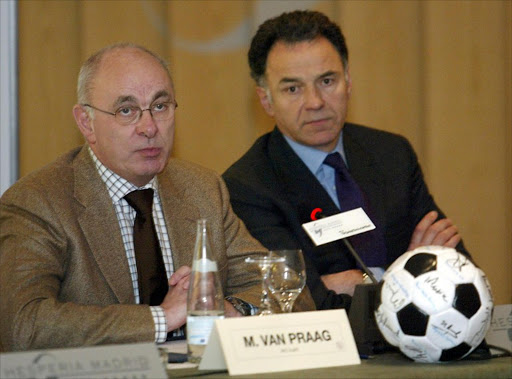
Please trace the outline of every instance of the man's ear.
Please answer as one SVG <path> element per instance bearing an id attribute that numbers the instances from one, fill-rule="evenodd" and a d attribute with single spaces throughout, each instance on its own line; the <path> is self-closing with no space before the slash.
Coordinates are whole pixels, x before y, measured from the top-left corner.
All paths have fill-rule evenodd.
<path id="1" fill-rule="evenodd" d="M 256 92 L 259 98 L 261 104 L 268 115 L 272 117 L 274 116 L 274 113 L 271 99 L 267 89 L 263 87 L 259 86 L 256 87 Z"/>
<path id="2" fill-rule="evenodd" d="M 347 64 L 347 68 L 345 72 L 345 78 L 346 82 L 347 90 L 348 95 L 350 96 L 352 91 L 352 82 L 350 72 L 350 68 Z"/>
<path id="3" fill-rule="evenodd" d="M 73 108 L 73 115 L 80 131 L 86 140 L 90 144 L 94 144 L 96 140 L 95 134 L 91 119 L 88 113 L 82 105 L 76 104 Z"/>

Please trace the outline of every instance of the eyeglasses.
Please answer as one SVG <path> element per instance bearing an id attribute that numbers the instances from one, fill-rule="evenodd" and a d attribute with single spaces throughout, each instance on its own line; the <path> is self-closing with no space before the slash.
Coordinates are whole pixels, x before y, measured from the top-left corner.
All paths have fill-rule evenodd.
<path id="1" fill-rule="evenodd" d="M 141 118 L 144 111 L 149 111 L 150 114 L 154 121 L 164 121 L 169 119 L 173 114 L 178 105 L 176 101 L 169 101 L 167 102 L 161 102 L 152 104 L 150 108 L 144 109 L 134 106 L 122 106 L 114 112 L 105 111 L 89 104 L 82 104 L 83 106 L 88 107 L 106 114 L 114 116 L 117 122 L 122 125 L 129 125 L 136 124 Z"/>

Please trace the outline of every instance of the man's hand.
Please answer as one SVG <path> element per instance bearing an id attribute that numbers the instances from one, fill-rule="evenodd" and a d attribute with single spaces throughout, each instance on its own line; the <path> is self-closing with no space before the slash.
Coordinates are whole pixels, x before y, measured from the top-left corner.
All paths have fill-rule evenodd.
<path id="1" fill-rule="evenodd" d="M 161 305 L 165 313 L 167 322 L 167 331 L 174 330 L 184 325 L 186 321 L 187 309 L 187 299 L 191 269 L 187 266 L 182 266 L 173 274 L 169 280 L 169 290 Z"/>
<path id="2" fill-rule="evenodd" d="M 184 279 L 188 280 L 187 281 L 186 288 L 188 291 L 188 282 L 189 276 L 191 272 L 191 268 L 187 266 L 182 266 L 176 271 L 174 273 L 169 280 L 169 286 L 174 286 Z"/>
<path id="3" fill-rule="evenodd" d="M 242 314 L 236 310 L 232 304 L 229 301 L 225 300 L 224 299 L 225 316 L 228 317 L 242 317 Z"/>
<path id="4" fill-rule="evenodd" d="M 447 218 L 436 221 L 439 213 L 433 210 L 425 215 L 416 227 L 413 233 L 408 250 L 412 250 L 420 246 L 435 245 L 454 248 L 461 239 L 456 226 Z"/>
<path id="5" fill-rule="evenodd" d="M 327 288 L 334 291 L 338 294 L 348 294 L 352 296 L 354 294 L 355 286 L 363 283 L 363 278 L 362 271 L 358 269 L 352 269 L 350 270 L 344 271 L 337 273 L 325 275 L 321 276 L 321 278 Z"/>

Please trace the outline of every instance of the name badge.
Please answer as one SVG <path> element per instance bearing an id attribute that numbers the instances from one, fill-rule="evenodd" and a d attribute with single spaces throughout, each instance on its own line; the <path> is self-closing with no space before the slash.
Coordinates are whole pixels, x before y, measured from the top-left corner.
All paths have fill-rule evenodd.
<path id="1" fill-rule="evenodd" d="M 199 366 L 199 370 L 217 370 L 228 369 L 230 375 L 266 373 L 348 365 L 360 364 L 360 360 L 345 309 L 281 314 L 260 317 L 229 318 L 217 320 Z"/>
<path id="2" fill-rule="evenodd" d="M 164 368 L 155 343 L 139 343 L 137 344 L 114 345 L 79 348 L 38 350 L 33 351 L 6 353 L 0 354 L 0 378 L 6 379 L 13 378 L 123 378 L 141 379 L 146 378 L 167 378 Z"/>
<path id="3" fill-rule="evenodd" d="M 356 208 L 356 209 L 334 215 L 306 223 L 302 225 L 303 228 L 317 246 L 365 232 L 375 229 L 375 226 L 362 208 Z"/>
<path id="4" fill-rule="evenodd" d="M 496 346 L 503 349 L 510 351 L 512 350 L 512 304 L 505 304 L 503 305 L 495 305 L 493 312 L 490 327 L 486 335 L 486 341 L 491 347 L 491 352 L 495 352 L 492 346 Z M 496 353 L 500 353 L 497 350 Z"/>

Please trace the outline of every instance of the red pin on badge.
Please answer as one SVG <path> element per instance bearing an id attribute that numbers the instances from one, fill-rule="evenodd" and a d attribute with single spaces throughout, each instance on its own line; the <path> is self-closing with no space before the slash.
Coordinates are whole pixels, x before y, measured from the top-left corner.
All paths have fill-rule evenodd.
<path id="1" fill-rule="evenodd" d="M 317 214 L 322 212 L 322 209 L 320 208 L 316 208 L 311 212 L 310 216 L 313 221 L 317 220 Z"/>

